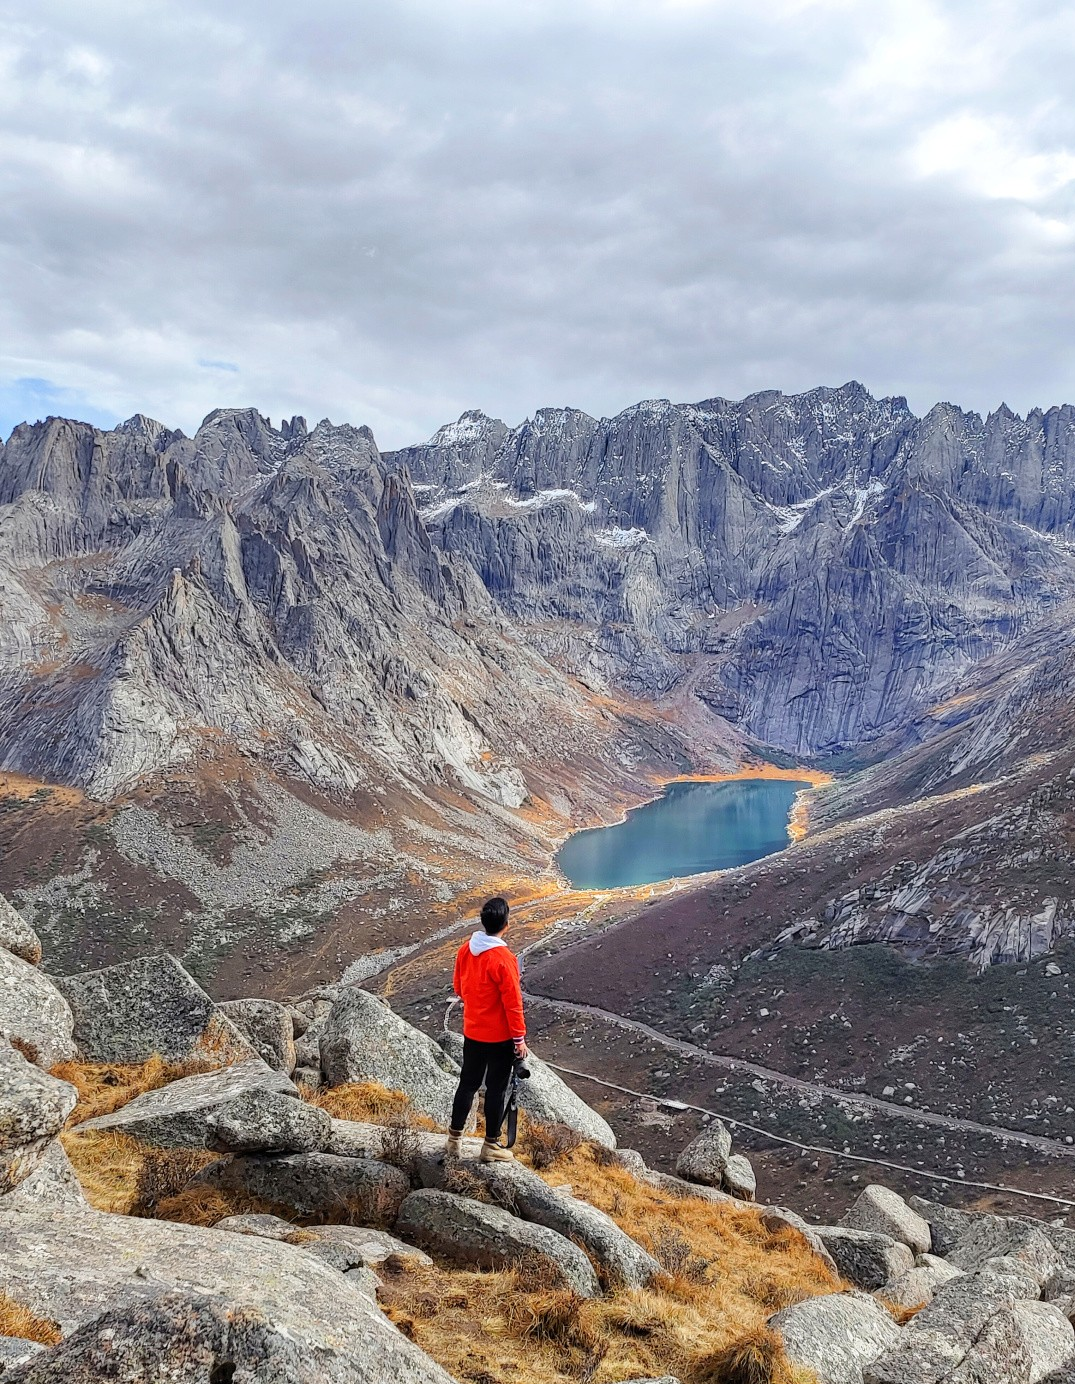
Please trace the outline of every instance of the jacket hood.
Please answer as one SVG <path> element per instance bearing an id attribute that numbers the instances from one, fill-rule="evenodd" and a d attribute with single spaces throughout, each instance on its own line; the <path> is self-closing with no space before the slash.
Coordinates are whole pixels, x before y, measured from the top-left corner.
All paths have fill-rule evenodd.
<path id="1" fill-rule="evenodd" d="M 482 930 L 477 930 L 472 935 L 469 942 L 470 955 L 477 956 L 489 950 L 500 947 L 506 947 L 506 944 L 500 936 L 489 935 Z"/>

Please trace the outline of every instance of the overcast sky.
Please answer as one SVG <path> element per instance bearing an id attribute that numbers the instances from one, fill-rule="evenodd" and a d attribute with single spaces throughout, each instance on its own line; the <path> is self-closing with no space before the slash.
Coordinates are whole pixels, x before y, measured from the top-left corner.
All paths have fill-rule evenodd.
<path id="1" fill-rule="evenodd" d="M 190 431 L 213 406 L 255 404 L 263 413 L 370 423 L 384 448 L 422 439 L 469 406 L 518 422 L 539 406 L 569 404 L 608 415 L 644 397 L 689 400 L 861 380 L 876 393 L 904 393 L 918 412 L 942 397 L 981 410 L 1075 400 L 1075 7 L 1060 0 L 333 0 L 0 0 L 0 429 L 56 411 L 110 424 L 138 410 Z"/>

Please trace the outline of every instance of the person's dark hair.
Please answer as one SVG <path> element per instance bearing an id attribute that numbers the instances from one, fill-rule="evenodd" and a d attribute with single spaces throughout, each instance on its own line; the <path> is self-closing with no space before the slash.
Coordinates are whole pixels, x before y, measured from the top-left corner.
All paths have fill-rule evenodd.
<path id="1" fill-rule="evenodd" d="M 480 919 L 483 928 L 487 934 L 494 935 L 499 934 L 508 923 L 509 907 L 508 903 L 503 897 L 497 896 L 488 900 L 481 908 Z"/>

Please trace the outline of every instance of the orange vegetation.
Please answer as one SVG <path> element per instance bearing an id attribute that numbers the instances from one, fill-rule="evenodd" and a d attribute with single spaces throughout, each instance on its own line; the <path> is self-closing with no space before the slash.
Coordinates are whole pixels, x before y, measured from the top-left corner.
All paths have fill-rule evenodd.
<path id="1" fill-rule="evenodd" d="M 795 797 L 789 817 L 788 828 L 789 837 L 793 841 L 799 841 L 804 839 L 808 833 L 810 800 L 806 791 L 800 791 Z"/>
<path id="2" fill-rule="evenodd" d="M 135 1097 L 160 1088 L 180 1078 L 218 1068 L 221 1064 L 208 1056 L 195 1058 L 180 1062 L 170 1062 L 154 1054 L 145 1062 L 134 1064 L 63 1062 L 51 1068 L 51 1074 L 75 1086 L 78 1093 L 78 1102 L 68 1121 L 68 1128 L 86 1120 L 114 1112 Z"/>
<path id="3" fill-rule="evenodd" d="M 56 1323 L 36 1315 L 31 1310 L 15 1301 L 5 1293 L 0 1292 L 0 1337 L 10 1337 L 35 1342 L 45 1346 L 56 1345 L 61 1339 L 61 1333 Z"/>
<path id="4" fill-rule="evenodd" d="M 825 786 L 833 781 L 833 775 L 821 771 L 803 767 L 785 768 L 765 763 L 743 765 L 732 771 L 707 774 L 689 774 L 679 776 L 665 782 L 718 782 L 752 780 L 756 779 L 805 782 L 815 787 Z"/>
<path id="5" fill-rule="evenodd" d="M 76 806 L 84 802 L 84 794 L 79 790 L 66 786 L 42 782 L 17 773 L 3 772 L 0 776 L 0 798 L 28 800 L 36 794 L 40 794 L 50 807 L 61 807 Z"/>
<path id="6" fill-rule="evenodd" d="M 794 1229 L 767 1230 L 757 1210 L 677 1197 L 647 1186 L 591 1145 L 574 1146 L 539 1171 L 552 1186 L 568 1182 L 575 1194 L 606 1211 L 663 1263 L 667 1273 L 647 1290 L 617 1290 L 592 1301 L 536 1281 L 532 1272 L 485 1273 L 401 1267 L 390 1273 L 381 1301 L 396 1324 L 458 1379 L 483 1384 L 566 1384 L 584 1377 L 595 1384 L 670 1373 L 693 1384 L 806 1384 L 812 1376 L 792 1368 L 766 1322 L 771 1312 L 809 1297 L 837 1290 L 841 1287 Z"/>
<path id="7" fill-rule="evenodd" d="M 146 1151 L 146 1147 L 128 1136 L 110 1131 L 87 1130 L 81 1132 L 76 1128 L 65 1131 L 60 1138 L 90 1205 L 99 1210 L 117 1214 L 133 1214 L 136 1206 L 138 1182 Z"/>
<path id="8" fill-rule="evenodd" d="M 414 1129 L 434 1130 L 438 1127 L 432 1120 L 416 1111 L 407 1096 L 401 1092 L 391 1090 L 376 1082 L 350 1083 L 320 1091 L 301 1090 L 304 1100 L 323 1109 L 335 1119 L 372 1123 L 386 1124 L 403 1119 Z"/>
<path id="9" fill-rule="evenodd" d="M 209 1226 L 228 1214 L 278 1209 L 237 1194 L 226 1194 L 207 1187 L 188 1187 L 192 1177 L 222 1155 L 203 1150 L 155 1148 L 116 1131 L 75 1129 L 66 1130 L 60 1137 L 89 1203 L 96 1209 L 114 1214 L 150 1217 Z"/>
<path id="10" fill-rule="evenodd" d="M 159 1202 L 154 1213 L 156 1219 L 169 1220 L 197 1226 L 211 1227 L 227 1216 L 243 1214 L 269 1214 L 292 1220 L 294 1214 L 288 1207 L 236 1191 L 227 1191 L 204 1185 L 192 1185 Z"/>
<path id="11" fill-rule="evenodd" d="M 899 1325 L 904 1325 L 920 1312 L 927 1304 L 925 1300 L 910 1306 L 905 1306 L 893 1303 L 881 1295 L 877 1295 L 880 1302 Z"/>
<path id="12" fill-rule="evenodd" d="M 981 696 L 981 692 L 969 692 L 954 696 L 927 709 L 927 714 L 934 717 L 940 717 L 955 709 L 972 703 Z"/>
<path id="13" fill-rule="evenodd" d="M 155 1148 L 116 1131 L 72 1128 L 64 1132 L 60 1137 L 87 1199 L 96 1209 L 122 1215 L 155 1216 L 165 1219 L 181 1219 L 160 1214 L 160 1207 L 178 1192 L 203 1168 L 221 1156 L 204 1150 Z"/>

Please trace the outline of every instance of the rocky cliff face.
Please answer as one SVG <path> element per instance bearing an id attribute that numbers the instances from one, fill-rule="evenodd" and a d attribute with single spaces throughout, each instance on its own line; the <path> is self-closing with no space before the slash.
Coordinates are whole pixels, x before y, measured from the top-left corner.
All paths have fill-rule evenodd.
<path id="1" fill-rule="evenodd" d="M 515 430 L 475 413 L 388 459 L 414 477 L 429 530 L 442 550 L 467 558 L 493 596 L 547 651 L 571 658 L 589 675 L 648 696 L 664 696 L 687 677 L 704 702 L 764 744 L 799 756 L 855 749 L 908 723 L 982 657 L 1004 646 L 1072 588 L 1072 410 L 1067 407 L 1018 419 L 1004 408 L 985 420 L 943 404 L 919 421 L 901 399 L 874 400 L 860 385 L 790 397 L 769 391 L 736 404 L 719 398 L 690 406 L 652 400 L 600 422 L 574 410 L 543 410 Z"/>
<path id="2" fill-rule="evenodd" d="M 299 420 L 276 432 L 254 413 L 217 413 L 190 440 L 137 418 L 111 434 L 59 420 L 16 430 L 0 458 L 0 553 L 7 646 L 2 653 L 2 767 L 110 796 L 146 772 L 190 758 L 200 736 L 222 733 L 250 754 L 269 752 L 318 785 L 351 790 L 370 781 L 372 760 L 378 779 L 452 782 L 516 807 L 527 794 L 519 770 L 500 755 L 526 722 L 543 718 L 537 703 L 554 688 L 565 721 L 577 710 L 578 698 L 496 621 L 489 599 L 466 566 L 433 550 L 404 477 L 385 471 L 368 430 L 321 425 L 308 435 Z M 493 692 L 506 675 L 518 689 L 511 700 Z M 485 645 L 464 632 L 482 622 Z"/>

